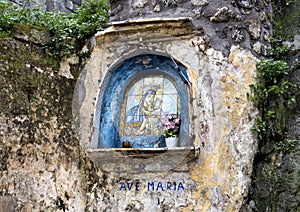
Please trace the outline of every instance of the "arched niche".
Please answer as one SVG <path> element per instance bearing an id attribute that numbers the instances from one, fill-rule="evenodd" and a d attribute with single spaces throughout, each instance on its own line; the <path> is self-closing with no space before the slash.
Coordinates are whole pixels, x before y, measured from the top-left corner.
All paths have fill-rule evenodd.
<path id="1" fill-rule="evenodd" d="M 173 103 L 178 105 L 176 111 L 172 110 L 168 111 L 167 106 L 162 106 L 164 111 L 157 119 L 162 118 L 163 114 L 171 113 L 176 115 L 181 118 L 181 122 L 179 138 L 179 147 L 191 146 L 189 135 L 189 126 L 190 118 L 188 101 L 189 103 L 189 79 L 184 66 L 169 56 L 150 54 L 141 54 L 129 58 L 113 66 L 108 72 L 101 85 L 96 104 L 96 110 L 94 116 L 94 128 L 91 145 L 92 149 L 111 148 L 121 148 L 124 141 L 130 141 L 133 148 L 151 148 L 155 147 L 156 142 L 162 142 L 162 133 L 148 133 L 142 132 L 132 133 L 130 137 L 124 132 L 126 127 L 125 125 L 130 123 L 125 121 L 128 116 L 128 112 L 134 107 L 138 107 L 143 97 L 149 91 L 155 91 L 156 95 L 156 100 L 161 100 L 163 104 L 170 103 L 170 98 L 168 99 L 165 94 L 169 92 L 162 89 L 163 86 L 170 85 L 176 89 L 176 94 L 178 97 L 178 101 Z M 153 83 L 145 82 L 144 87 L 140 85 L 140 93 L 134 99 L 134 95 L 130 96 L 129 92 L 132 92 L 133 87 L 142 81 L 152 80 L 153 78 Z M 144 120 L 140 120 L 132 125 L 136 125 L 136 131 L 140 130 Z M 159 85 L 158 80 L 167 83 Z M 131 106 L 128 106 L 128 101 L 130 101 Z"/>

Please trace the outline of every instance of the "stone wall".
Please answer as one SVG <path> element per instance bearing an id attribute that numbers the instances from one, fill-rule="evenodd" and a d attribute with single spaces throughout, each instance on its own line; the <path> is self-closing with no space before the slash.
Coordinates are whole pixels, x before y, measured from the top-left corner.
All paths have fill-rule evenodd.
<path id="1" fill-rule="evenodd" d="M 40 43 L 27 40 L 2 37 L 0 41 L 1 49 L 6 49 L 0 53 L 1 92 L 0 115 L 0 140 L 1 162 L 0 166 L 1 204 L 9 204 L 18 211 L 239 211 L 251 184 L 252 165 L 257 146 L 255 137 L 251 131 L 257 112 L 247 97 L 249 90 L 248 84 L 255 83 L 256 69 L 256 62 L 269 46 L 269 37 L 272 33 L 270 22 L 270 6 L 266 0 L 254 5 L 249 1 L 163 1 L 112 1 L 111 24 L 105 31 L 99 32 L 91 42 L 94 46 L 90 59 L 84 62 L 75 56 L 59 62 L 45 53 Z M 174 170 L 130 172 L 119 173 L 103 171 L 87 154 L 91 144 L 98 95 L 109 79 L 109 74 L 115 66 L 126 59 L 142 53 L 170 55 L 186 67 L 192 83 L 190 91 L 190 114 L 193 124 L 190 129 L 190 139 L 198 156 Z M 165 161 L 159 161 L 157 165 L 163 167 Z M 106 160 L 110 160 L 111 155 L 107 155 Z"/>
<path id="2" fill-rule="evenodd" d="M 248 84 L 255 82 L 255 57 L 248 51 L 235 46 L 231 48 L 229 58 L 224 57 L 222 53 L 210 48 L 206 50 L 206 54 L 202 53 L 197 46 L 190 45 L 190 36 L 175 36 L 162 40 L 161 35 L 171 34 L 167 28 L 156 28 L 150 38 L 146 31 L 137 29 L 150 28 L 151 23 L 147 23 L 141 27 L 142 23 L 131 26 L 118 28 L 114 26 L 96 37 L 95 49 L 90 60 L 87 64 L 86 71 L 81 77 L 81 82 L 86 94 L 80 109 L 82 122 L 80 128 L 82 146 L 88 146 L 87 142 L 92 132 L 90 124 L 93 119 L 86 111 L 95 111 L 97 92 L 94 87 L 101 87 L 105 75 L 113 64 L 118 63 L 119 58 L 126 57 L 143 52 L 161 53 L 165 52 L 173 56 L 177 61 L 185 63 L 193 85 L 192 90 L 192 112 L 195 124 L 191 131 L 194 146 L 201 149 L 199 157 L 189 164 L 185 164 L 186 168 L 182 170 L 170 171 L 131 173 L 113 173 L 108 179 L 114 182 L 107 184 L 104 194 L 101 187 L 93 187 L 93 192 L 99 194 L 96 198 L 89 198 L 89 203 L 102 202 L 97 206 L 97 210 L 105 210 L 118 208 L 122 211 L 129 210 L 155 211 L 174 210 L 219 211 L 223 210 L 236 211 L 242 206 L 243 196 L 247 194 L 247 188 L 250 184 L 251 166 L 256 146 L 254 137 L 251 132 L 251 127 L 256 113 L 247 98 Z M 147 187 L 149 182 L 155 182 L 157 186 L 160 182 L 164 185 L 169 182 L 176 183 L 182 182 L 185 187 L 184 191 L 164 190 L 155 188 L 154 192 Z M 122 184 L 137 182 L 141 185 L 139 191 L 120 189 Z M 157 160 L 156 165 L 165 166 L 165 162 Z M 106 205 L 102 199 L 111 199 Z M 174 154 L 174 160 L 179 159 Z M 105 61 L 99 58 L 106 57 Z M 193 59 L 199 57 L 199 61 Z M 240 58 L 248 58 L 246 61 Z M 185 30 L 182 27 L 181 33 Z M 124 43 L 124 38 L 128 43 Z M 132 29 L 136 26 L 137 30 Z M 103 159 L 102 163 L 106 163 Z"/>
<path id="3" fill-rule="evenodd" d="M 206 35 L 206 41 L 209 40 L 211 46 L 217 50 L 228 56 L 231 46 L 236 45 L 252 50 L 259 54 L 264 54 L 269 47 L 269 43 L 272 33 L 272 25 L 271 6 L 270 2 L 265 0 L 261 1 L 249 1 L 251 0 L 241 1 L 237 0 L 233 1 L 217 1 L 195 0 L 190 1 L 184 0 L 127 0 L 123 1 L 111 1 L 111 6 L 110 21 L 128 21 L 136 19 L 155 18 L 161 18 L 188 17 L 192 18 L 194 26 L 199 34 Z"/>
<path id="4" fill-rule="evenodd" d="M 1 180 L 1 203 L 5 201 L 6 196 L 14 199 L 10 203 L 15 205 L 16 211 L 30 211 L 47 210 L 52 211 L 67 208 L 71 210 L 75 208 L 81 211 L 85 206 L 86 175 L 83 175 L 86 166 L 82 161 L 84 157 L 80 150 L 76 136 L 72 129 L 72 94 L 76 81 L 69 76 L 78 74 L 78 65 L 71 65 L 67 62 L 59 64 L 58 60 L 46 54 L 39 39 L 31 37 L 35 33 L 31 33 L 32 29 L 28 26 L 19 26 L 19 32 L 23 31 L 23 38 L 18 34 L 14 35 L 19 38 L 1 37 L 1 49 L 6 50 L 1 52 L 1 115 L 0 122 Z M 44 35 L 39 37 L 47 37 L 46 31 Z"/>
<path id="5" fill-rule="evenodd" d="M 37 0 L 33 1 L 19 0 L 10 0 L 10 2 L 17 4 L 21 6 L 25 6 L 31 8 L 33 8 L 37 6 L 37 5 L 41 6 L 41 9 L 45 9 L 46 11 L 50 11 L 54 10 L 63 12 L 67 13 L 71 13 L 75 12 L 77 8 L 81 5 L 82 1 L 83 0 L 62 0 L 64 1 L 58 0 Z"/>
<path id="6" fill-rule="evenodd" d="M 298 90 L 296 101 L 296 103 L 287 110 L 285 126 L 281 126 L 287 130 L 287 139 L 298 141 L 295 147 L 287 151 L 279 152 L 274 151 L 274 146 L 269 143 L 265 143 L 259 147 L 259 156 L 258 154 L 254 165 L 253 186 L 249 196 L 249 200 L 252 204 L 255 202 L 258 211 L 299 211 L 300 209 L 299 189 L 300 185 L 300 142 L 300 91 Z M 300 1 L 298 0 L 287 5 L 283 2 L 279 1 L 274 6 L 276 14 L 275 19 L 276 31 L 277 37 L 281 37 L 283 40 L 285 45 L 288 45 L 294 52 L 287 62 L 294 65 L 297 60 L 300 61 L 300 44 L 299 25 L 300 21 L 299 17 Z M 290 73 L 289 77 L 292 82 L 300 86 L 300 69 L 298 68 Z"/>
<path id="7" fill-rule="evenodd" d="M 82 162 L 80 150 L 76 136 L 72 129 L 72 92 L 76 81 L 63 76 L 63 72 L 57 60 L 46 54 L 39 41 L 30 39 L 31 32 L 26 26 L 23 34 L 27 32 L 30 40 L 17 39 L 8 37 L 0 37 L 1 52 L 0 57 L 1 98 L 0 105 L 1 109 L 0 122 L 0 152 L 1 156 L 0 175 L 0 201 L 2 205 L 6 203 L 18 211 L 37 211 L 41 210 L 52 211 L 65 208 L 71 209 L 75 208 L 82 211 L 85 206 L 85 177 Z M 70 72 L 76 74 L 76 66 L 69 67 Z M 7 198 L 14 199 L 8 203 Z"/>

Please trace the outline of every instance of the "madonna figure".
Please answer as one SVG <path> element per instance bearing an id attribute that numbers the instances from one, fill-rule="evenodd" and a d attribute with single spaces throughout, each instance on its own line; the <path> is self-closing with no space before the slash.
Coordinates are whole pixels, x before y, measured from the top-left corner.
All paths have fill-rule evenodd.
<path id="1" fill-rule="evenodd" d="M 131 108 L 130 109 L 127 114 L 126 119 L 126 123 L 139 122 L 143 122 L 146 118 L 149 112 L 153 110 L 152 107 L 153 107 L 155 98 L 156 92 L 155 90 L 147 90 L 143 96 L 139 104 Z"/>

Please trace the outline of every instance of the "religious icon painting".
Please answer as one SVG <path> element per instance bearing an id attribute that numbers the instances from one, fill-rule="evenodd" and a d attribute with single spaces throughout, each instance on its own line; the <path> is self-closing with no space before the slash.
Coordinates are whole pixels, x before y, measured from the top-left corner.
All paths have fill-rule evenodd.
<path id="1" fill-rule="evenodd" d="M 180 113 L 180 105 L 178 93 L 176 88 L 170 79 L 162 75 L 157 76 L 147 76 L 134 82 L 128 89 L 123 105 L 123 111 L 121 123 L 121 134 L 124 136 L 144 136 L 153 135 L 155 136 L 162 135 L 163 128 L 162 127 L 161 120 L 168 114 L 175 114 L 178 116 Z"/>

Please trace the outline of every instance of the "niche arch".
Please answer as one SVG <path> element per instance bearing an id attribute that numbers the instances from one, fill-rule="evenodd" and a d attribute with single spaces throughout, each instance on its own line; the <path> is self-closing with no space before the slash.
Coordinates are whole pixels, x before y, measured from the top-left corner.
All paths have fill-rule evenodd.
<path id="1" fill-rule="evenodd" d="M 124 122 L 121 121 L 126 117 L 127 112 L 124 105 L 127 99 L 129 90 L 136 83 L 142 79 L 154 78 L 159 79 L 165 79 L 175 87 L 179 99 L 177 115 L 181 117 L 181 124 L 179 140 L 179 147 L 191 146 L 189 135 L 190 116 L 189 113 L 189 79 L 184 66 L 180 63 L 169 56 L 158 54 L 148 53 L 137 54 L 117 62 L 109 69 L 101 85 L 96 104 L 96 110 L 94 116 L 94 131 L 92 135 L 92 149 L 107 148 L 121 148 L 123 142 L 128 140 L 132 142 L 134 148 L 153 148 L 156 142 L 161 139 L 161 135 L 133 135 L 129 137 L 124 136 Z M 146 90 L 153 90 L 150 85 Z"/>

